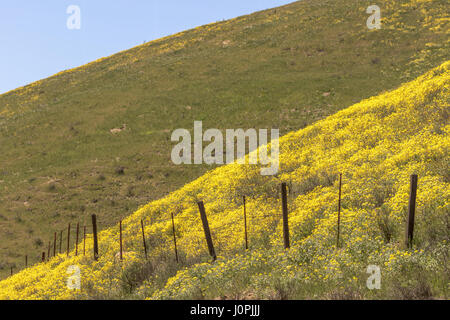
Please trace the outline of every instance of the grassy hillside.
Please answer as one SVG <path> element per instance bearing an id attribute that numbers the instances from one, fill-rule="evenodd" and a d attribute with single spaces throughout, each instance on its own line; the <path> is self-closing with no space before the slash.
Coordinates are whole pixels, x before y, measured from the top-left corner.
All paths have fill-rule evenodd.
<path id="1" fill-rule="evenodd" d="M 450 146 L 448 112 L 450 97 L 450 61 L 439 67 L 393 91 L 365 100 L 302 130 L 290 133 L 280 139 L 280 173 L 276 176 L 261 176 L 258 167 L 233 164 L 215 169 L 167 196 L 142 207 L 124 221 L 125 256 L 122 263 L 116 257 L 119 247 L 117 225 L 100 233 L 100 259 L 95 263 L 91 257 L 92 241 L 88 240 L 89 255 L 68 258 L 63 254 L 0 282 L 0 299 L 124 298 L 178 299 L 191 298 L 419 298 L 448 298 L 448 272 L 450 200 L 449 152 Z M 409 176 L 413 173 L 419 174 L 415 239 L 413 249 L 403 249 L 403 234 L 408 201 Z M 282 180 L 290 185 L 289 203 L 292 246 L 288 251 L 282 245 L 279 185 Z M 197 200 L 204 201 L 219 258 L 215 263 L 209 263 L 197 207 Z M 338 173 L 343 173 L 341 248 L 335 248 L 338 187 Z M 382 271 L 382 290 L 366 290 L 367 265 L 378 265 Z M 79 292 L 66 289 L 67 268 L 72 264 L 81 268 L 82 288 Z M 250 251 L 244 252 L 242 195 L 248 197 L 249 233 Z M 173 261 L 170 213 L 175 215 L 180 263 Z M 145 220 L 149 246 L 149 260 L 144 258 L 140 232 L 140 219 Z"/>
<path id="2" fill-rule="evenodd" d="M 159 199 L 205 173 L 211 166 L 174 166 L 170 161 L 170 133 L 177 128 L 192 129 L 194 120 L 203 120 L 206 128 L 280 128 L 282 135 L 301 128 L 350 105 L 414 78 L 448 59 L 448 1 L 386 1 L 382 6 L 383 25 L 381 30 L 371 31 L 366 28 L 366 9 L 373 2 L 350 0 L 312 0 L 298 2 L 279 8 L 205 26 L 142 45 L 18 89 L 0 96 L 0 274 L 7 276 L 11 265 L 22 269 L 26 253 L 32 263 L 38 260 L 54 232 L 66 228 L 68 222 L 86 224 L 91 213 L 98 214 L 100 227 L 110 226 L 148 201 Z M 109 130 L 124 125 L 127 129 L 113 136 Z"/>

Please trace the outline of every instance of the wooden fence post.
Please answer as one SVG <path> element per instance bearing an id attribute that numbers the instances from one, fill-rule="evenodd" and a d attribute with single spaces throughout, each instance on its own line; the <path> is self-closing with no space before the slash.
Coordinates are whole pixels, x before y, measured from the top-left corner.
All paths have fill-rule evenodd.
<path id="1" fill-rule="evenodd" d="M 248 242 L 247 225 L 246 208 L 246 198 L 247 197 L 243 196 L 243 200 L 244 214 L 244 224 L 245 242 L 245 249 L 248 250 Z"/>
<path id="2" fill-rule="evenodd" d="M 86 226 L 84 226 L 84 231 L 83 246 L 83 254 L 85 257 L 86 249 Z"/>
<path id="3" fill-rule="evenodd" d="M 406 228 L 405 239 L 405 243 L 407 248 L 411 248 L 412 246 L 414 227 L 415 214 L 416 204 L 417 189 L 418 177 L 416 174 L 412 174 L 410 180 L 410 187 L 409 206 L 407 222 Z"/>
<path id="4" fill-rule="evenodd" d="M 28 264 L 28 257 L 29 256 L 25 255 L 25 268 L 27 268 Z"/>
<path id="5" fill-rule="evenodd" d="M 48 245 L 47 260 L 51 259 L 50 258 L 51 243 L 51 241 L 49 241 Z"/>
<path id="6" fill-rule="evenodd" d="M 11 277 L 13 274 L 13 267 L 11 265 Z"/>
<path id="7" fill-rule="evenodd" d="M 282 199 L 282 205 L 283 225 L 284 246 L 286 250 L 287 249 L 290 248 L 289 231 L 288 215 L 287 196 L 286 187 L 286 183 L 282 183 L 281 187 Z"/>
<path id="8" fill-rule="evenodd" d="M 199 209 L 202 222 L 205 235 L 207 244 L 208 246 L 209 252 L 213 259 L 213 261 L 215 261 L 217 257 L 216 256 L 210 231 L 208 222 L 203 202 L 201 200 L 198 204 Z"/>
<path id="9" fill-rule="evenodd" d="M 60 237 L 59 250 L 60 255 L 62 252 L 62 242 L 63 232 L 61 229 L 60 233 Z"/>
<path id="10" fill-rule="evenodd" d="M 42 254 L 42 262 L 45 262 L 45 251 L 43 251 Z"/>
<path id="11" fill-rule="evenodd" d="M 53 247 L 53 256 L 56 256 L 56 248 L 57 234 L 58 233 L 54 232 L 54 236 Z"/>
<path id="12" fill-rule="evenodd" d="M 339 189 L 338 208 L 338 212 L 337 231 L 337 240 L 336 245 L 338 249 L 340 245 L 340 223 L 341 205 L 341 198 L 342 180 L 342 173 L 340 173 L 339 176 Z"/>
<path id="13" fill-rule="evenodd" d="M 178 263 L 179 261 L 177 249 L 176 236 L 175 228 L 174 219 L 173 213 L 171 213 L 172 225 L 173 235 L 174 243 L 174 247 L 176 262 Z"/>
<path id="14" fill-rule="evenodd" d="M 98 244 L 97 231 L 97 227 L 96 216 L 94 213 L 92 216 L 93 234 L 93 244 L 94 256 L 94 260 L 98 260 Z"/>
<path id="15" fill-rule="evenodd" d="M 122 221 L 121 219 L 119 224 L 120 238 L 120 259 L 122 262 L 123 258 L 123 253 L 122 238 Z"/>
<path id="16" fill-rule="evenodd" d="M 68 230 L 67 243 L 67 256 L 69 256 L 70 242 L 70 232 L 71 226 L 69 222 L 68 226 Z"/>
<path id="17" fill-rule="evenodd" d="M 78 254 L 78 249 L 79 233 L 79 223 L 77 223 L 76 232 L 76 238 L 75 247 L 76 245 L 75 256 L 79 255 Z"/>
<path id="18" fill-rule="evenodd" d="M 146 260 L 147 258 L 147 249 L 145 237 L 145 233 L 143 219 L 141 219 L 141 228 L 142 232 L 143 244 L 145 256 Z"/>

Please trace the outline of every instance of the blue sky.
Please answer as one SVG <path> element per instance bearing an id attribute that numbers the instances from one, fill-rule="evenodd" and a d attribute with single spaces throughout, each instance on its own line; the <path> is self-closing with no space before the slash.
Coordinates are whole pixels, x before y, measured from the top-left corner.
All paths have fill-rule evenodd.
<path id="1" fill-rule="evenodd" d="M 170 0 L 39 0 L 0 1 L 0 94 L 52 75 L 60 71 L 81 65 L 157 38 L 205 24 L 246 14 L 290 3 L 294 0 Z M 70 31 L 67 27 L 67 19 L 71 16 L 66 12 L 69 5 L 78 5 L 81 11 L 81 29 Z"/>

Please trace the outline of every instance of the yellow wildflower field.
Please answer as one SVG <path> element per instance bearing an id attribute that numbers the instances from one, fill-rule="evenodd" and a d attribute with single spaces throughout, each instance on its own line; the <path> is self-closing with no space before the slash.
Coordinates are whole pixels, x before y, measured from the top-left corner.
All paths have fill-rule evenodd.
<path id="1" fill-rule="evenodd" d="M 363 101 L 299 131 L 289 133 L 280 139 L 280 170 L 277 176 L 261 176 L 258 166 L 231 164 L 215 169 L 164 198 L 142 207 L 123 221 L 124 261 L 119 261 L 116 255 L 119 250 L 119 226 L 99 232 L 99 261 L 92 260 L 92 237 L 87 240 L 88 256 L 60 255 L 24 270 L 0 282 L 0 299 L 88 299 L 111 298 L 167 299 L 218 298 L 316 299 L 329 298 L 407 298 L 448 297 L 448 273 L 450 195 L 449 156 L 450 143 L 449 106 L 450 61 L 395 90 Z M 403 245 L 409 192 L 409 178 L 414 172 L 419 178 L 415 231 L 413 249 L 405 249 Z M 280 193 L 280 182 L 286 182 L 289 187 L 288 200 L 291 248 L 285 251 L 283 247 Z M 218 260 L 210 263 L 196 201 L 204 201 Z M 343 175 L 340 248 L 336 248 L 336 228 L 339 173 Z M 367 289 L 367 268 L 370 264 L 381 268 L 381 290 Z M 77 265 L 81 272 L 81 290 L 72 290 L 67 287 L 68 266 Z M 243 195 L 247 198 L 249 250 L 244 249 Z M 175 218 L 179 263 L 174 260 L 171 213 Z M 144 258 L 140 220 L 144 219 L 149 259 Z"/>

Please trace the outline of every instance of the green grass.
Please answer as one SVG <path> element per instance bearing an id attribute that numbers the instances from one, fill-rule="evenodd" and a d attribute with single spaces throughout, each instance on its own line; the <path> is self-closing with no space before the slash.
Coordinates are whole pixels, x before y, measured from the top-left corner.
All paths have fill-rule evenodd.
<path id="1" fill-rule="evenodd" d="M 168 194 L 212 168 L 205 165 L 175 166 L 170 162 L 171 132 L 178 128 L 192 129 L 194 120 L 203 120 L 204 128 L 279 128 L 282 135 L 301 128 L 361 100 L 398 86 L 449 59 L 447 25 L 437 19 L 448 17 L 447 2 L 392 1 L 381 7 L 384 19 L 381 31 L 371 31 L 366 28 L 366 9 L 372 1 L 316 0 L 298 2 L 282 7 L 187 31 L 179 35 L 142 45 L 71 71 L 65 72 L 0 96 L 0 240 L 0 276 L 5 277 L 9 272 L 9 266 L 23 267 L 24 255 L 28 253 L 30 262 L 37 261 L 55 232 L 64 229 L 69 222 L 89 223 L 90 214 L 97 213 L 101 229 L 110 226 L 142 205 Z M 127 123 L 127 130 L 117 135 L 112 135 L 109 130 Z M 118 167 L 125 167 L 124 174 L 118 174 Z M 431 17 L 431 25 L 427 24 L 426 17 Z M 442 29 L 431 29 L 440 24 Z"/>

